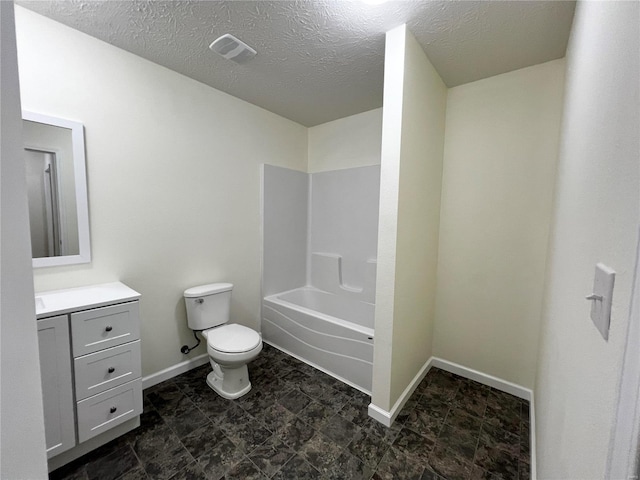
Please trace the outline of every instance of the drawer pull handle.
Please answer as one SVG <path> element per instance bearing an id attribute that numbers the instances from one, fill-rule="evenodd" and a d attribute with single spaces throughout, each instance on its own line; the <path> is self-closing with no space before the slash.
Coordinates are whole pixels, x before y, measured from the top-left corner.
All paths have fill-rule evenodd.
<path id="1" fill-rule="evenodd" d="M 115 368 L 113 367 L 109 367 L 108 369 L 108 373 L 113 373 L 115 370 Z"/>
<path id="2" fill-rule="evenodd" d="M 113 406 L 110 409 L 110 413 L 115 413 L 117 409 L 117 407 Z"/>
<path id="3" fill-rule="evenodd" d="M 108 332 L 112 331 L 112 326 L 106 326 L 105 331 Z"/>

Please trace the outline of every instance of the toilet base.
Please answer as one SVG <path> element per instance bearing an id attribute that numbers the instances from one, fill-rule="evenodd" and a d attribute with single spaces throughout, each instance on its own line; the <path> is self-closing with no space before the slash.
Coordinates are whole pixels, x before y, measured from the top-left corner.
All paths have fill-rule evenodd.
<path id="1" fill-rule="evenodd" d="M 249 380 L 248 368 L 246 364 L 236 368 L 228 368 L 222 367 L 217 364 L 213 364 L 213 370 L 207 375 L 207 385 L 223 398 L 232 400 L 240 397 L 248 393 L 251 389 L 251 384 Z"/>

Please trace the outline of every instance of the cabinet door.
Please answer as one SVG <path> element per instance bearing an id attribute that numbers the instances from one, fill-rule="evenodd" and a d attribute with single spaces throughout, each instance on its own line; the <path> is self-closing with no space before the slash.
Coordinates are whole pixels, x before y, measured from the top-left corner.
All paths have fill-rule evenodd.
<path id="1" fill-rule="evenodd" d="M 44 413 L 47 457 L 51 458 L 75 446 L 75 425 L 72 376 L 70 348 L 69 325 L 67 316 L 60 316 L 37 320 Z"/>

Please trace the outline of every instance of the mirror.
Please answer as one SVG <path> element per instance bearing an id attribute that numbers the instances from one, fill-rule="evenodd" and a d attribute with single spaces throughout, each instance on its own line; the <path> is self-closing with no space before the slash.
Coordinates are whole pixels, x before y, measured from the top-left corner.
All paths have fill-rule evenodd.
<path id="1" fill-rule="evenodd" d="M 23 133 L 27 180 L 33 264 L 33 268 L 87 263 L 91 261 L 90 248 L 87 189 L 85 162 L 84 129 L 81 123 L 35 113 L 23 111 Z"/>

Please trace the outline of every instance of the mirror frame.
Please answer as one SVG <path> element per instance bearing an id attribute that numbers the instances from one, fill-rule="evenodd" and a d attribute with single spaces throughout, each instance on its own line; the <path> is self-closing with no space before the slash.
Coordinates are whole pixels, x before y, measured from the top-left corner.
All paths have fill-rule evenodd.
<path id="1" fill-rule="evenodd" d="M 65 128 L 71 130 L 73 155 L 75 189 L 78 229 L 79 255 L 73 255 L 50 257 L 32 258 L 33 268 L 49 267 L 89 263 L 91 262 L 90 235 L 88 205 L 87 181 L 85 159 L 84 127 L 82 123 L 23 110 L 22 115 L 23 120 Z"/>

